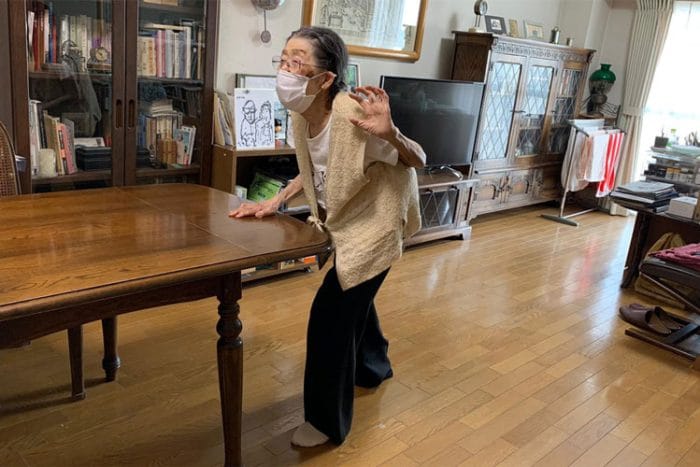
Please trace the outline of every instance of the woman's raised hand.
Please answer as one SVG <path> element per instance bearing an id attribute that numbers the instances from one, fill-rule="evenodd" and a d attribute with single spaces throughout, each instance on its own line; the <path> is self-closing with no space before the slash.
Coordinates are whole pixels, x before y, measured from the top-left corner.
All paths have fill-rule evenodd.
<path id="1" fill-rule="evenodd" d="M 394 136 L 396 130 L 391 117 L 389 102 L 389 97 L 383 89 L 372 86 L 364 86 L 360 87 L 356 87 L 355 92 L 348 95 L 361 106 L 365 115 L 363 119 L 349 119 L 353 124 L 367 132 L 380 138 L 387 140 Z"/>

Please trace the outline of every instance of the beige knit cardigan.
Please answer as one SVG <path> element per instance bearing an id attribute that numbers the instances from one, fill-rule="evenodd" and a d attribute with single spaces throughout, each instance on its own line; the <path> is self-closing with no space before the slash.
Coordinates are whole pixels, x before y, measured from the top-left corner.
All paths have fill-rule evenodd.
<path id="1" fill-rule="evenodd" d="M 298 164 L 305 194 L 311 210 L 310 221 L 325 228 L 331 237 L 335 248 L 335 264 L 340 285 L 344 291 L 374 277 L 388 268 L 401 256 L 404 241 L 420 229 L 420 218 L 417 179 L 415 169 L 407 166 L 400 161 L 394 166 L 376 161 L 364 170 L 364 155 L 368 134 L 348 121 L 350 117 L 363 118 L 363 112 L 360 106 L 345 93 L 340 93 L 335 97 L 332 110 L 330 146 L 326 174 L 326 224 L 320 224 L 318 205 L 314 189 L 312 164 L 307 144 L 308 124 L 300 114 L 292 112 L 292 123 Z"/>

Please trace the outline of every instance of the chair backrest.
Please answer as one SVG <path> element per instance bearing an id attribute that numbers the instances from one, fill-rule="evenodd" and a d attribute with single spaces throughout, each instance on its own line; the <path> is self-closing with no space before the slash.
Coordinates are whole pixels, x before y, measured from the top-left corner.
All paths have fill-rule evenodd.
<path id="1" fill-rule="evenodd" d="M 19 195 L 19 181 L 16 167 L 15 154 L 11 139 L 8 130 L 0 120 L 0 197 L 5 196 Z"/>

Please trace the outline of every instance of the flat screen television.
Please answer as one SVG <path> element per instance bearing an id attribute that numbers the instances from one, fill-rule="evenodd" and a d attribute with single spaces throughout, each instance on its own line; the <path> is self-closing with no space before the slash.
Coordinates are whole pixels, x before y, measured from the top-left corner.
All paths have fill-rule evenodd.
<path id="1" fill-rule="evenodd" d="M 395 124 L 403 134 L 417 142 L 423 147 L 427 157 L 426 165 L 430 167 L 470 165 L 472 159 L 484 88 L 483 83 L 387 76 L 381 76 L 380 86 L 389 94 L 392 118 Z"/>

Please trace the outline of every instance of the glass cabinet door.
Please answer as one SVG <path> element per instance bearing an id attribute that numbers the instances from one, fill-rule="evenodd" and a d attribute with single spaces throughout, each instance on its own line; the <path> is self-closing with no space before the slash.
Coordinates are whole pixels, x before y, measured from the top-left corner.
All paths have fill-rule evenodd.
<path id="1" fill-rule="evenodd" d="M 553 105 L 551 126 L 547 142 L 547 152 L 557 154 L 562 154 L 566 151 L 570 130 L 568 120 L 576 118 L 576 104 L 583 76 L 583 64 L 572 64 L 564 67 L 556 89 L 555 99 Z"/>
<path id="2" fill-rule="evenodd" d="M 525 85 L 516 123 L 516 141 L 514 153 L 516 157 L 529 156 L 541 154 L 543 150 L 543 139 L 548 122 L 546 117 L 553 80 L 555 74 L 556 64 L 543 60 L 531 60 L 525 79 Z"/>
<path id="3" fill-rule="evenodd" d="M 46 191 L 60 189 L 102 187 L 112 185 L 115 179 L 113 155 L 114 144 L 121 145 L 121 136 L 113 130 L 113 120 L 120 109 L 114 109 L 115 71 L 112 66 L 114 33 L 115 4 L 119 5 L 119 0 L 57 0 L 45 1 L 26 1 L 29 108 L 29 131 L 32 187 L 33 191 Z"/>
<path id="4" fill-rule="evenodd" d="M 486 95 L 483 107 L 479 140 L 477 149 L 478 153 L 478 160 L 502 160 L 507 158 L 511 128 L 523 67 L 524 58 L 515 56 L 506 58 L 494 58 L 488 75 Z"/>
<path id="5" fill-rule="evenodd" d="M 202 148 L 201 125 L 204 83 L 206 8 L 206 0 L 163 0 L 156 2 L 145 0 L 135 0 L 127 5 L 127 17 L 138 18 L 137 30 L 131 28 L 127 34 L 127 50 L 136 50 L 135 54 L 127 59 L 127 68 L 135 70 L 136 88 L 132 94 L 127 86 L 127 95 L 137 95 L 136 102 L 129 100 L 127 107 L 127 151 L 125 179 L 127 184 L 193 181 L 199 181 Z M 136 43 L 129 45 L 131 32 Z"/>

